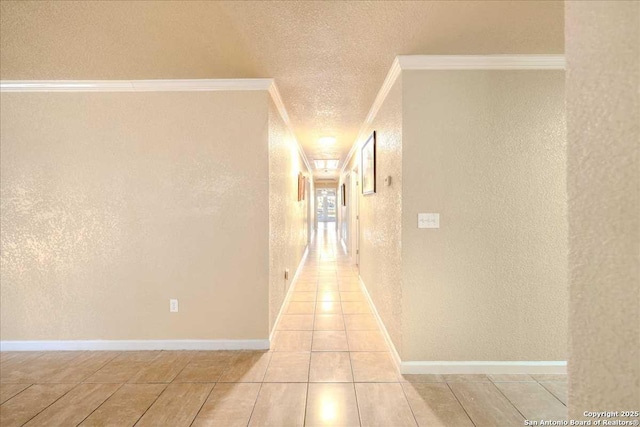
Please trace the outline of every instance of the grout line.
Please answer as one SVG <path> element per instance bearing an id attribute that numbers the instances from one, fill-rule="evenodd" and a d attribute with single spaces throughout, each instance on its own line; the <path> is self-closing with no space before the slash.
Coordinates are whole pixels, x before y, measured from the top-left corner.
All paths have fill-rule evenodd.
<path id="1" fill-rule="evenodd" d="M 73 387 L 72 387 L 44 408 L 36 413 L 21 425 L 25 425 L 40 414 L 41 413 L 50 407 L 65 396 L 70 392 L 83 383 L 78 383 Z"/>
<path id="2" fill-rule="evenodd" d="M 475 427 L 476 425 L 476 424 L 467 410 L 457 396 L 451 387 L 448 382 L 444 382 L 447 386 L 454 397 L 467 416 L 468 418 Z"/>
<path id="3" fill-rule="evenodd" d="M 217 384 L 217 383 L 218 382 L 214 383 L 206 397 L 203 401 L 195 415 L 193 419 L 189 425 L 191 427 L 197 418 L 202 409 L 208 400 L 214 389 Z"/>
<path id="4" fill-rule="evenodd" d="M 505 393 L 492 382 L 490 382 L 490 383 L 494 388 L 498 390 L 498 392 L 504 396 L 505 398 L 512 406 L 523 418 L 524 420 L 528 420 L 529 418 L 526 417 L 520 410 L 508 397 Z"/>
<path id="5" fill-rule="evenodd" d="M 79 425 L 81 424 L 87 419 L 96 411 L 115 395 L 124 385 L 124 383 L 123 383 L 116 389 L 101 403 L 79 422 L 75 425 Z"/>
<path id="6" fill-rule="evenodd" d="M 13 399 L 17 396 L 21 394 L 28 389 L 34 385 L 37 385 L 35 384 L 30 384 L 22 390 L 17 393 L 6 400 L 7 401 L 2 402 L 2 406 L 3 405 Z M 12 384 L 10 383 L 2 383 L 5 384 Z"/>
<path id="7" fill-rule="evenodd" d="M 559 397 L 555 395 L 555 393 L 546 387 L 543 383 L 539 382 L 536 379 L 536 383 L 537 383 L 541 386 L 549 393 L 555 398 L 563 405 L 564 405 L 566 409 L 567 406 Z"/>

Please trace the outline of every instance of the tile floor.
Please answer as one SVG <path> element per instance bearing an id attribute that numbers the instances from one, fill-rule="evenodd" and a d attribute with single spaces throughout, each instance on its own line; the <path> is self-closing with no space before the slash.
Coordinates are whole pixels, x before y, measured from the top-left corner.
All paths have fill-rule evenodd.
<path id="1" fill-rule="evenodd" d="M 66 352 L 2 352 L 0 362 L 0 422 L 2 426 L 225 426 L 413 426 L 522 426 L 525 419 L 566 419 L 567 384 L 565 376 L 547 375 L 399 375 L 367 302 L 359 287 L 357 275 L 339 249 L 332 226 L 320 230 L 279 323 L 271 351 L 206 352 L 202 351 Z"/>

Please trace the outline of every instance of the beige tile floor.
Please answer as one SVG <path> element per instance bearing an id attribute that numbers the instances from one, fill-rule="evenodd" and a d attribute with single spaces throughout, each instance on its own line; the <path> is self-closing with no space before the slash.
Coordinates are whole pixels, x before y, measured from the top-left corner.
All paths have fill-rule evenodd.
<path id="1" fill-rule="evenodd" d="M 399 375 L 371 310 L 359 287 L 357 274 L 337 245 L 334 229 L 328 227 L 320 230 L 278 325 L 271 352 L 240 351 L 56 352 L 0 352 L 0 424 L 4 427 L 25 425 L 32 426 L 258 426 L 454 426 L 522 426 L 524 419 L 566 419 L 567 382 L 564 375 Z"/>

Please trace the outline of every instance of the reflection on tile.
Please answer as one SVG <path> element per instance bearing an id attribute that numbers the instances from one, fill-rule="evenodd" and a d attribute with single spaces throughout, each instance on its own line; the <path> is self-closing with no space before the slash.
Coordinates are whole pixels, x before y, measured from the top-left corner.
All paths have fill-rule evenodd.
<path id="1" fill-rule="evenodd" d="M 261 386 L 259 383 L 217 383 L 206 402 L 198 414 L 193 424 L 194 427 L 224 427 L 247 426 L 259 391 Z"/>
<path id="2" fill-rule="evenodd" d="M 338 302 L 340 301 L 340 295 L 338 292 L 334 291 L 324 291 L 320 290 L 318 293 L 317 297 L 317 301 L 320 302 L 329 302 L 333 301 Z"/>
<path id="3" fill-rule="evenodd" d="M 313 334 L 312 351 L 348 351 L 347 337 L 345 331 L 314 331 Z"/>
<path id="4" fill-rule="evenodd" d="M 349 353 L 347 352 L 313 352 L 311 355 L 311 360 L 309 378 L 309 382 L 353 382 L 352 370 Z"/>
<path id="5" fill-rule="evenodd" d="M 304 422 L 305 404 L 307 390 L 307 383 L 264 383 L 258 395 L 254 410 L 248 426 L 273 427 L 301 426 Z"/>
<path id="6" fill-rule="evenodd" d="M 269 352 L 264 352 L 246 351 L 239 354 L 232 360 L 220 378 L 218 382 L 261 382 L 263 379 L 272 354 Z"/>
<path id="7" fill-rule="evenodd" d="M 458 382 L 448 384 L 455 395 L 471 418 L 474 424 L 479 427 L 512 426 L 523 425 L 524 419 L 498 389 L 490 382 Z"/>
<path id="8" fill-rule="evenodd" d="M 83 426 L 133 426 L 138 420 L 153 403 L 166 387 L 166 384 L 125 384 L 108 399 L 81 424 Z"/>
<path id="9" fill-rule="evenodd" d="M 341 303 L 337 301 L 318 301 L 316 305 L 316 314 L 342 314 L 341 307 Z"/>
<path id="10" fill-rule="evenodd" d="M 0 425 L 4 427 L 13 426 L 21 426 L 77 385 L 75 384 L 37 384 L 30 387 L 3 404 L 0 411 Z"/>
<path id="11" fill-rule="evenodd" d="M 309 372 L 310 356 L 310 352 L 276 352 L 272 356 L 263 382 L 307 382 Z"/>
<path id="12" fill-rule="evenodd" d="M 454 426 L 459 427 L 473 427 L 473 424 L 447 384 L 443 383 L 403 383 L 403 387 L 414 415 L 419 426 L 442 427 Z"/>
<path id="13" fill-rule="evenodd" d="M 350 354 L 354 378 L 354 382 L 395 382 L 399 381 L 399 375 L 395 365 L 388 353 L 384 352 L 351 352 Z"/>
<path id="14" fill-rule="evenodd" d="M 399 383 L 355 383 L 357 401 L 361 418 L 362 426 L 392 426 L 396 427 L 411 426 L 417 425 L 401 386 Z"/>
<path id="15" fill-rule="evenodd" d="M 312 331 L 277 331 L 274 338 L 274 343 L 272 349 L 275 351 L 311 351 L 312 335 Z"/>
<path id="16" fill-rule="evenodd" d="M 305 426 L 331 426 L 356 427 L 360 426 L 357 406 L 355 395 L 354 385 L 350 383 L 348 384 L 309 384 L 305 422 Z"/>
<path id="17" fill-rule="evenodd" d="M 314 330 L 320 331 L 325 330 L 343 330 L 345 329 L 343 316 L 339 314 L 316 314 L 315 319 Z"/>
<path id="18" fill-rule="evenodd" d="M 26 426 L 52 426 L 77 425 L 89 415 L 115 392 L 122 385 L 118 384 L 80 384 L 70 391 L 27 423 Z"/>
<path id="19" fill-rule="evenodd" d="M 213 384 L 203 383 L 171 383 L 153 404 L 136 425 L 137 427 L 167 425 L 176 426 L 189 426 L 204 403 L 213 387 Z"/>
<path id="20" fill-rule="evenodd" d="M 283 315 L 281 316 L 277 326 L 277 330 L 313 330 L 313 323 L 314 317 L 311 313 L 307 315 Z"/>
<path id="21" fill-rule="evenodd" d="M 494 384 L 527 419 L 566 420 L 567 416 L 567 410 L 566 406 L 539 384 L 535 382 L 515 383 L 517 382 L 499 382 Z"/>

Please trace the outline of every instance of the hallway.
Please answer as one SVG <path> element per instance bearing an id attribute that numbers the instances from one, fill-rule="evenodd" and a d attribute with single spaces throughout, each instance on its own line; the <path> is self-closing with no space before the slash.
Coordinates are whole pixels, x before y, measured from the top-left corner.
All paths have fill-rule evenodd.
<path id="1" fill-rule="evenodd" d="M 357 273 L 337 242 L 334 223 L 320 224 L 318 233 L 279 322 L 271 350 L 267 352 L 249 351 L 15 352 L 2 352 L 0 424 L 4 426 L 130 425 L 145 426 L 360 426 L 521 426 L 525 419 L 566 419 L 566 377 L 554 375 L 529 376 L 525 375 L 399 375 L 370 307 L 359 285 Z"/>

